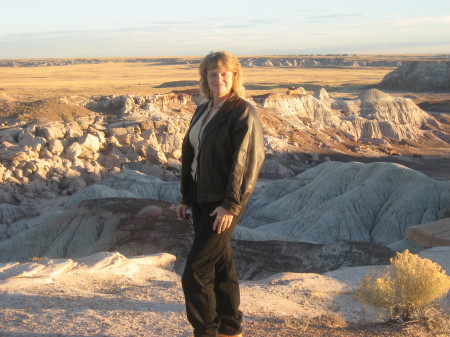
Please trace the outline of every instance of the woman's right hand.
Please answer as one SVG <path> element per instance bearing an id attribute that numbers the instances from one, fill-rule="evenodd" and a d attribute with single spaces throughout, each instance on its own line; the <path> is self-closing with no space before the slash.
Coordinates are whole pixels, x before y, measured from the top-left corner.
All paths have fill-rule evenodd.
<path id="1" fill-rule="evenodd" d="M 189 213 L 187 212 L 188 206 L 188 205 L 180 203 L 177 207 L 177 214 L 180 219 L 184 220 L 188 220 L 189 218 Z"/>

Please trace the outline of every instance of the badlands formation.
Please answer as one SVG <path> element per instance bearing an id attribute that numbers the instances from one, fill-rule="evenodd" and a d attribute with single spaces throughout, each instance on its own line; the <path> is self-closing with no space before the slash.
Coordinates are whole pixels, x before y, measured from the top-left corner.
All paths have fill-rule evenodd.
<path id="1" fill-rule="evenodd" d="M 380 88 L 387 89 L 401 90 L 418 92 L 419 91 L 449 91 L 450 87 L 450 83 L 448 79 L 450 78 L 450 62 L 419 62 L 407 62 L 403 64 L 394 71 L 386 76 L 380 84 Z"/>
<path id="2" fill-rule="evenodd" d="M 382 177 L 373 184 L 382 190 L 376 194 L 372 189 L 366 198 L 376 198 L 376 204 L 387 205 L 380 214 L 373 210 L 378 222 L 392 226 L 381 219 L 398 200 L 388 194 L 396 185 L 401 191 L 396 193 L 417 195 L 418 186 L 441 186 L 435 188 L 425 188 L 420 196 L 431 203 L 423 215 L 412 216 L 406 211 L 407 221 L 400 216 L 393 224 L 398 227 L 396 241 L 406 227 L 438 219 L 449 205 L 448 195 L 439 191 L 448 189 L 448 165 L 432 170 L 437 182 L 417 172 L 412 172 L 405 167 L 415 168 L 427 162 L 419 157 L 429 154 L 436 156 L 448 153 L 450 140 L 449 125 L 421 109 L 409 99 L 392 96 L 376 89 L 369 89 L 353 100 L 334 99 L 322 89 L 314 94 L 278 95 L 267 95 L 250 98 L 258 108 L 265 129 L 266 159 L 260 178 L 271 179 L 287 178 L 300 180 L 298 184 L 286 183 L 298 191 L 307 188 L 314 171 L 319 182 L 317 192 L 324 191 L 325 197 L 333 200 L 331 209 L 336 208 L 337 196 L 346 192 L 369 188 L 365 180 Z M 132 96 L 50 99 L 32 103 L 10 103 L 10 111 L 25 111 L 17 118 L 6 120 L 0 132 L 0 179 L 3 184 L 1 191 L 0 238 L 9 239 L 22 230 L 32 226 L 31 222 L 19 220 L 37 216 L 42 211 L 35 201 L 72 195 L 90 186 L 101 183 L 120 172 L 137 171 L 176 185 L 180 169 L 180 146 L 192 113 L 199 101 L 198 95 L 185 93 L 174 93 L 149 97 Z M 355 151 L 372 156 L 360 156 L 361 162 L 377 156 L 404 165 L 382 164 L 373 165 L 343 164 L 334 160 L 355 154 Z M 351 229 L 347 236 L 337 235 L 322 238 L 321 243 L 345 239 L 388 243 L 387 234 L 355 234 Z M 309 212 L 320 213 L 319 208 L 325 213 L 316 217 L 323 218 L 326 213 L 324 199 L 300 211 L 304 218 Z M 259 220 L 244 219 L 250 228 L 281 221 L 276 216 L 264 217 Z M 305 206 L 291 207 L 292 199 L 288 197 L 289 189 L 275 196 L 287 199 L 284 205 L 295 213 Z M 171 196 L 155 197 L 160 200 L 176 203 L 177 194 L 175 186 Z M 409 185 L 388 183 L 405 176 L 414 181 Z M 342 219 L 337 226 L 348 229 L 348 219 Z M 274 186 L 284 183 L 273 181 L 260 184 Z M 119 188 L 124 194 L 131 187 L 124 185 Z M 404 152 L 410 156 L 387 156 Z M 296 226 L 303 222 L 295 217 Z M 289 231 L 277 233 L 290 236 Z M 296 175 L 304 172 L 308 178 Z M 259 206 L 255 212 L 262 212 L 263 208 Z M 310 241 L 316 242 L 314 238 L 304 236 Z"/>
<path id="3" fill-rule="evenodd" d="M 176 218 L 174 209 L 178 200 L 181 142 L 195 108 L 201 100 L 196 90 L 151 96 L 60 97 L 29 103 L 17 102 L 5 96 L 0 98 L 2 113 L 0 135 L 0 295 L 3 305 L 0 321 L 8 336 L 29 335 L 35 330 L 41 335 L 78 335 L 189 336 L 190 330 L 184 318 L 179 280 L 191 238 L 190 225 Z M 383 267 L 397 251 L 408 249 L 439 262 L 450 273 L 449 256 L 449 247 L 450 189 L 450 124 L 447 112 L 424 111 L 410 99 L 372 88 L 361 91 L 355 99 L 333 97 L 323 88 L 313 93 L 298 88 L 285 95 L 270 94 L 247 97 L 258 108 L 265 131 L 266 158 L 257 187 L 233 239 L 238 274 L 243 283 L 243 308 L 250 323 L 272 319 L 315 317 L 339 311 L 347 322 L 376 321 L 376 316 L 354 301 L 352 293 L 363 274 Z"/>

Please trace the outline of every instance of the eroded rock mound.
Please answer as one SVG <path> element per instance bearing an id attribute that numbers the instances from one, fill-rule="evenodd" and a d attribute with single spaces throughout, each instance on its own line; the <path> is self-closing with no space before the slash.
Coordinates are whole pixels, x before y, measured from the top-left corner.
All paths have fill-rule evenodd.
<path id="1" fill-rule="evenodd" d="M 363 164 L 358 163 L 326 162 L 294 177 L 275 181 L 259 182 L 240 224 L 236 229 L 234 238 L 238 240 L 257 241 L 273 240 L 321 243 L 333 243 L 347 240 L 380 243 L 387 245 L 402 240 L 404 232 L 408 227 L 439 219 L 450 206 L 450 182 L 433 180 L 418 172 L 396 164 L 382 163 Z M 112 249 L 119 241 L 122 248 L 124 240 L 131 234 L 127 231 L 103 238 L 104 233 L 112 232 L 103 228 L 105 220 L 111 217 L 107 225 L 117 229 L 122 220 L 130 222 L 149 199 L 157 199 L 176 204 L 179 196 L 179 181 L 168 182 L 137 172 L 128 170 L 112 176 L 101 184 L 93 185 L 76 193 L 66 204 L 67 211 L 62 215 L 42 221 L 40 225 L 27 231 L 25 235 L 32 233 L 30 240 L 20 234 L 0 245 L 3 258 L 27 258 L 44 255 L 64 257 Z M 155 219 L 167 228 L 173 227 L 174 215 L 162 208 Z M 139 244 L 129 245 L 127 253 L 140 255 Z M 57 242 L 46 242 L 58 232 L 57 238 L 67 238 Z M 38 244 L 39 250 L 34 245 L 40 241 L 34 239 L 43 235 L 45 244 Z M 113 206 L 116 199 L 123 200 L 123 205 Z M 14 246 L 22 246 L 19 253 L 14 252 Z M 152 215 L 146 218 L 149 224 L 154 219 Z M 81 236 L 73 242 L 78 232 Z"/>
<path id="2" fill-rule="evenodd" d="M 284 139 L 291 144 L 302 144 L 302 139 L 312 138 L 307 143 L 315 143 L 317 147 L 340 149 L 343 143 L 351 144 L 352 140 L 365 144 L 391 146 L 390 142 L 398 143 L 403 140 L 410 140 L 426 146 L 436 146 L 443 147 L 447 146 L 450 138 L 447 128 L 426 112 L 421 109 L 410 99 L 392 96 L 376 89 L 370 89 L 361 93 L 358 98 L 353 100 L 341 99 L 334 99 L 322 88 L 313 95 L 283 95 L 273 94 L 254 97 L 255 103 L 262 107 L 261 112 L 265 126 L 265 131 L 268 136 Z M 265 117 L 269 114 L 280 118 L 278 122 L 272 121 L 273 117 Z M 268 147 L 272 147 L 269 140 Z"/>
<path id="3" fill-rule="evenodd" d="M 6 111 L 3 113 L 17 115 L 17 118 L 24 120 L 32 120 L 55 121 L 60 122 L 64 121 L 68 122 L 75 121 L 80 118 L 91 118 L 94 114 L 92 111 L 68 101 L 66 98 L 48 98 L 32 102 L 17 102 Z"/>
<path id="4" fill-rule="evenodd" d="M 0 127 L 0 203 L 5 205 L 0 208 L 0 239 L 10 238 L 16 232 L 13 222 L 27 217 L 29 213 L 16 210 L 28 208 L 35 200 L 50 199 L 72 195 L 94 184 L 102 183 L 116 190 L 124 186 L 134 196 L 175 202 L 177 192 L 174 188 L 159 190 L 156 183 L 150 185 L 137 175 L 118 176 L 123 182 L 106 180 L 125 170 L 133 170 L 167 181 L 179 180 L 180 168 L 181 144 L 199 97 L 198 93 L 185 93 L 149 96 L 104 96 L 92 98 L 75 97 L 45 100 L 28 104 L 28 109 L 18 101 L 7 105 L 17 108 L 21 106 L 21 116 L 29 115 L 30 120 L 7 119 Z M 322 88 L 314 96 L 307 94 L 255 96 L 254 102 L 263 122 L 265 137 L 266 159 L 261 172 L 260 178 L 278 179 L 292 177 L 326 160 L 327 156 L 318 155 L 320 148 L 343 153 L 364 152 L 373 155 L 395 154 L 398 148 L 415 151 L 422 147 L 427 152 L 430 148 L 445 151 L 450 141 L 449 126 L 444 119 L 439 122 L 408 99 L 394 97 L 375 89 L 366 91 L 354 100 L 334 99 Z M 115 192 L 89 190 L 97 195 L 124 197 L 131 196 Z M 85 106 L 100 112 L 95 113 L 85 108 Z M 40 119 L 54 116 L 52 121 Z M 12 218 L 9 214 L 12 209 L 16 209 Z M 41 212 L 36 205 L 34 212 Z M 12 101 L 6 97 L 3 101 Z"/>
<path id="5" fill-rule="evenodd" d="M 271 275 L 284 271 L 307 273 L 317 273 L 321 274 L 333 270 L 349 266 L 358 266 L 388 264 L 390 259 L 395 253 L 385 246 L 379 244 L 345 241 L 338 242 L 330 244 L 317 244 L 302 242 L 291 242 L 271 240 L 272 241 L 241 241 L 235 240 L 233 243 L 236 268 L 240 279 L 248 279 L 252 280 L 265 278 Z"/>
<path id="6" fill-rule="evenodd" d="M 105 251 L 114 251 L 129 256 L 153 254 L 161 252 L 169 253 L 177 256 L 174 269 L 181 274 L 192 240 L 192 229 L 188 223 L 177 219 L 174 206 L 164 202 L 146 199 L 126 198 L 110 198 L 103 199 L 87 200 L 56 216 L 46 223 L 23 232 L 11 239 L 0 243 L 0 261 L 27 261 L 35 257 L 62 258 L 78 258 Z M 234 240 L 232 244 L 235 252 L 237 268 L 240 279 L 261 279 L 278 272 L 313 272 L 322 273 L 345 266 L 355 266 L 371 264 L 385 264 L 394 252 L 382 245 L 351 242 L 342 242 L 329 245 L 317 245 L 309 243 L 274 241 L 259 242 L 239 241 Z"/>
<path id="7" fill-rule="evenodd" d="M 116 95 L 94 97 L 93 100 L 87 103 L 86 107 L 95 111 L 116 114 L 131 114 L 139 111 L 173 113 L 186 112 L 190 112 L 194 109 L 200 98 L 198 93 L 193 95 L 182 93 L 171 93 L 162 95 L 148 96 L 126 95 L 114 96 Z"/>
<path id="8" fill-rule="evenodd" d="M 386 75 L 380 84 L 380 88 L 390 90 L 419 91 L 450 91 L 450 62 L 446 61 L 439 62 L 439 61 L 430 62 L 426 61 L 416 61 L 414 62 L 405 62 L 398 68 L 392 72 Z"/>
<path id="9" fill-rule="evenodd" d="M 344 118 L 340 127 L 353 135 L 354 133 L 362 142 L 373 141 L 376 139 L 394 140 L 399 141 L 405 139 L 419 141 L 425 138 L 435 138 L 435 142 L 442 143 L 442 140 L 432 134 L 429 130 L 435 128 L 439 128 L 439 124 L 436 119 L 418 107 L 412 100 L 399 97 L 394 97 L 376 89 L 371 89 L 362 93 L 354 103 L 359 111 L 355 117 Z"/>
<path id="10" fill-rule="evenodd" d="M 283 236 L 288 240 L 293 240 L 320 243 L 328 243 L 346 240 L 373 242 L 389 244 L 402 239 L 405 229 L 411 226 L 439 219 L 441 215 L 450 205 L 450 182 L 433 180 L 418 172 L 396 164 L 384 163 L 363 164 L 354 162 L 347 163 L 335 162 L 328 162 L 320 165 L 292 178 L 275 181 L 260 186 L 255 192 L 250 200 L 247 216 L 241 221 L 241 226 L 267 233 L 265 238 L 269 239 L 271 235 Z M 242 233 L 241 240 L 245 233 L 250 240 L 252 232 Z"/>
<path id="11" fill-rule="evenodd" d="M 303 129 L 311 123 L 314 127 L 321 127 L 329 125 L 338 124 L 337 113 L 329 108 L 327 105 L 310 95 L 291 95 L 270 94 L 254 97 L 254 100 L 264 108 L 270 111 L 276 111 L 278 116 L 293 126 Z"/>

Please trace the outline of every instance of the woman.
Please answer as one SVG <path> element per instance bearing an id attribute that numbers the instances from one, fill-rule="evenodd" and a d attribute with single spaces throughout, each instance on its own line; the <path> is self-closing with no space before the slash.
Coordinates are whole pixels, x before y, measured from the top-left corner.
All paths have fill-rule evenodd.
<path id="1" fill-rule="evenodd" d="M 194 329 L 194 337 L 241 336 L 242 313 L 239 309 L 240 300 L 238 279 L 234 268 L 230 240 L 234 229 L 254 188 L 264 157 L 264 150 L 262 126 L 255 108 L 243 98 L 242 73 L 240 64 L 236 57 L 227 52 L 212 52 L 204 58 L 199 67 L 201 89 L 208 101 L 196 109 L 182 146 L 182 175 L 181 190 L 182 198 L 177 210 L 178 216 L 183 219 L 188 219 L 187 207 L 191 207 L 194 227 L 194 239 L 182 278 L 182 283 L 185 296 L 187 316 Z"/>

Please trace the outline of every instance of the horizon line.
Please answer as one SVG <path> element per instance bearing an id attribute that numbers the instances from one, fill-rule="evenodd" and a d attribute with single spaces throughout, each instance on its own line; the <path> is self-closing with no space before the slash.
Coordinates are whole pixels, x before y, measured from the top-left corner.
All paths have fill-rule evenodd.
<path id="1" fill-rule="evenodd" d="M 339 56 L 392 56 L 417 57 L 424 56 L 428 57 L 433 56 L 437 57 L 442 56 L 450 56 L 450 53 L 432 53 L 434 52 L 426 53 L 352 53 L 320 53 L 294 54 L 233 54 L 237 57 L 288 57 L 286 56 L 295 57 L 316 57 Z M 174 58 L 202 58 L 205 56 L 199 55 L 167 55 L 165 56 L 94 56 L 81 56 L 59 57 L 31 57 L 9 58 L 0 58 L 0 61 L 39 60 L 49 60 L 47 59 L 55 60 L 78 59 L 118 59 L 137 59 L 144 58 L 149 59 Z"/>

